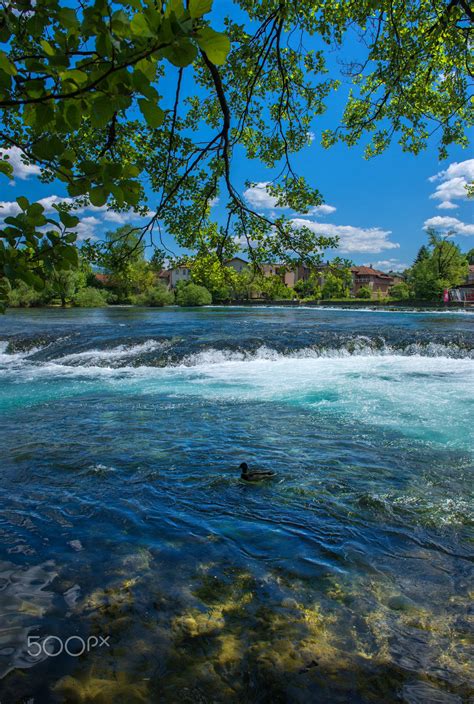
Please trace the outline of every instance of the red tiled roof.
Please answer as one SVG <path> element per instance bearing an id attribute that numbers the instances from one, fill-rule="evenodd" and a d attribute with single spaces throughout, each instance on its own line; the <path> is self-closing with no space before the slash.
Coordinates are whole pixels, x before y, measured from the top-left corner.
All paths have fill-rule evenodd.
<path id="1" fill-rule="evenodd" d="M 100 273 L 96 273 L 95 275 L 95 279 L 100 282 L 104 284 L 108 283 L 110 279 L 110 275 L 108 274 Z"/>
<path id="2" fill-rule="evenodd" d="M 351 271 L 355 274 L 361 276 L 375 276 L 381 278 L 392 279 L 393 277 L 382 271 L 373 269 L 373 268 L 365 266 L 352 266 Z"/>

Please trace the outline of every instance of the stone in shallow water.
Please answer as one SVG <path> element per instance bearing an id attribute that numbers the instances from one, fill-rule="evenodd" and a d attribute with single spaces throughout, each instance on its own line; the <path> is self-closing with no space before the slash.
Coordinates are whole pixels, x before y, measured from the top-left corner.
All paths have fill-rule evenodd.
<path id="1" fill-rule="evenodd" d="M 408 611 L 412 610 L 416 608 L 414 603 L 408 598 L 402 595 L 397 595 L 390 598 L 387 603 L 388 607 L 393 610 L 400 611 Z"/>
<path id="2" fill-rule="evenodd" d="M 402 695 L 403 701 L 409 704 L 462 704 L 462 697 L 439 689 L 432 685 L 421 681 L 416 681 L 405 684 L 402 690 Z"/>
<path id="3" fill-rule="evenodd" d="M 81 551 L 84 549 L 82 544 L 80 540 L 71 540 L 73 541 L 69 541 L 68 543 L 71 548 L 76 551 Z"/>

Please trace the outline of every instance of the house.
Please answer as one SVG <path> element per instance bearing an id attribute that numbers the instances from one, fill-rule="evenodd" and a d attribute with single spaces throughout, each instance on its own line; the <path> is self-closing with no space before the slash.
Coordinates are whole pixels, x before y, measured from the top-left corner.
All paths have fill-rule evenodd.
<path id="1" fill-rule="evenodd" d="M 101 287 L 106 287 L 111 285 L 111 278 L 109 274 L 101 273 L 94 273 L 94 278 L 96 283 Z"/>
<path id="2" fill-rule="evenodd" d="M 225 266 L 234 269 L 238 274 L 245 270 L 249 268 L 249 262 L 240 257 L 235 256 L 230 259 L 225 261 Z"/>
<path id="3" fill-rule="evenodd" d="M 182 281 L 187 282 L 191 280 L 191 271 L 190 264 L 182 264 L 168 270 L 169 277 L 169 281 L 168 286 L 172 289 L 176 288 L 177 284 Z"/>
<path id="4" fill-rule="evenodd" d="M 170 286 L 170 279 L 171 275 L 170 270 L 167 270 L 163 269 L 157 274 L 158 281 L 164 285 L 169 288 Z"/>
<path id="5" fill-rule="evenodd" d="M 470 303 L 474 303 L 474 265 L 469 264 L 468 272 L 465 283 L 460 285 L 455 288 L 451 289 L 449 293 L 450 300 L 458 301 L 460 302 L 462 301 Z"/>
<path id="6" fill-rule="evenodd" d="M 387 273 L 377 270 L 369 266 L 351 266 L 352 282 L 351 292 L 353 296 L 357 297 L 361 288 L 366 287 L 370 288 L 373 296 L 375 295 L 388 296 L 391 288 L 395 284 L 395 279 Z"/>
<path id="7" fill-rule="evenodd" d="M 288 288 L 294 288 L 295 284 L 300 280 L 307 280 L 311 272 L 309 268 L 303 265 L 299 265 L 292 269 L 290 269 L 282 263 L 268 263 L 262 265 L 261 268 L 263 275 L 267 277 L 272 276 L 279 276 Z"/>

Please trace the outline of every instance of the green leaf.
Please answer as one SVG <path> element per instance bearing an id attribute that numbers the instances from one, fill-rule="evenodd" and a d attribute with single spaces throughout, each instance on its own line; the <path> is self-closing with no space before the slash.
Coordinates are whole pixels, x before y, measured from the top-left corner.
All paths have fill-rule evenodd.
<path id="1" fill-rule="evenodd" d="M 140 13 L 136 13 L 132 19 L 130 26 L 132 33 L 138 36 L 151 37 L 155 36 L 153 32 L 149 26 L 145 16 Z"/>
<path id="2" fill-rule="evenodd" d="M 78 27 L 79 23 L 76 12 L 71 8 L 62 8 L 58 13 L 58 17 L 62 26 L 68 28 L 73 28 Z"/>
<path id="3" fill-rule="evenodd" d="M 79 218 L 70 214 L 66 212 L 60 212 L 59 217 L 61 221 L 65 227 L 70 228 L 77 226 L 79 222 Z"/>
<path id="4" fill-rule="evenodd" d="M 184 12 L 184 8 L 182 0 L 169 0 L 166 5 L 165 17 L 169 17 L 173 12 L 178 17 L 182 16 Z"/>
<path id="5" fill-rule="evenodd" d="M 151 86 L 150 81 L 141 70 L 135 69 L 132 75 L 132 82 L 135 89 L 137 90 L 143 95 L 151 100 L 158 100 L 158 94 L 156 90 Z"/>
<path id="6" fill-rule="evenodd" d="M 23 211 L 26 211 L 29 205 L 29 201 L 26 197 L 22 196 L 20 196 L 16 198 L 16 200 L 18 204 Z"/>
<path id="7" fill-rule="evenodd" d="M 54 109 L 51 104 L 40 104 L 35 105 L 35 110 L 36 116 L 35 120 L 37 126 L 41 127 L 50 123 L 54 120 Z"/>
<path id="8" fill-rule="evenodd" d="M 191 64 L 196 59 L 197 53 L 196 47 L 188 39 L 184 38 L 175 42 L 169 47 L 163 50 L 163 55 L 174 65 L 180 67 L 185 67 Z"/>
<path id="9" fill-rule="evenodd" d="M 100 187 L 95 187 L 90 190 L 89 194 L 89 198 L 92 205 L 99 207 L 104 206 L 107 200 L 108 194 L 104 188 Z"/>
<path id="10" fill-rule="evenodd" d="M 208 27 L 199 30 L 197 37 L 197 41 L 200 47 L 206 54 L 211 62 L 217 65 L 222 65 L 225 61 L 230 50 L 230 40 L 225 34 L 215 31 Z"/>
<path id="11" fill-rule="evenodd" d="M 81 125 L 81 113 L 79 108 L 76 104 L 71 101 L 67 106 L 65 111 L 65 115 L 67 122 L 73 130 L 78 129 Z"/>
<path id="12" fill-rule="evenodd" d="M 54 49 L 49 42 L 43 39 L 41 41 L 40 39 L 40 44 L 43 49 L 48 56 L 54 56 L 55 52 Z"/>
<path id="13" fill-rule="evenodd" d="M 139 107 L 147 123 L 150 127 L 155 128 L 159 127 L 163 122 L 165 114 L 161 108 L 155 104 L 147 100 L 143 99 L 139 99 L 138 102 Z"/>
<path id="14" fill-rule="evenodd" d="M 93 127 L 103 127 L 109 123 L 112 118 L 115 111 L 115 105 L 113 100 L 106 96 L 100 96 L 94 100 L 92 108 L 91 123 Z"/>
<path id="15" fill-rule="evenodd" d="M 154 80 L 156 73 L 156 64 L 149 59 L 142 59 L 135 64 L 135 70 L 141 71 L 146 77 L 150 81 Z"/>
<path id="16" fill-rule="evenodd" d="M 76 267 L 78 263 L 78 253 L 76 247 L 71 246 L 67 246 L 62 248 L 61 252 L 63 260 L 64 260 L 72 266 Z"/>
<path id="17" fill-rule="evenodd" d="M 68 194 L 73 197 L 85 194 L 89 191 L 90 184 L 89 180 L 85 179 L 78 179 L 72 182 L 69 182 L 67 186 Z"/>
<path id="18" fill-rule="evenodd" d="M 6 54 L 2 51 L 0 51 L 0 70 L 11 76 L 15 76 L 17 74 L 17 70 L 14 64 L 10 60 Z"/>
<path id="19" fill-rule="evenodd" d="M 192 18 L 198 18 L 211 11 L 213 2 L 213 0 L 190 0 L 189 5 L 189 11 Z"/>
<path id="20" fill-rule="evenodd" d="M 31 147 L 33 154 L 41 159 L 49 160 L 53 159 L 61 154 L 64 148 L 64 145 L 58 137 L 54 136 L 50 137 L 44 137 Z"/>
<path id="21" fill-rule="evenodd" d="M 28 216 L 32 218 L 38 218 L 42 215 L 44 211 L 44 207 L 39 203 L 33 203 L 28 207 L 27 212 Z"/>
<path id="22" fill-rule="evenodd" d="M 61 73 L 61 79 L 63 82 L 67 81 L 71 81 L 80 86 L 85 83 L 88 79 L 88 75 L 84 72 L 77 69 L 72 69 Z"/>
<path id="23" fill-rule="evenodd" d="M 13 175 L 13 168 L 9 161 L 2 159 L 0 159 L 0 173 L 4 173 L 7 177 L 11 178 Z"/>

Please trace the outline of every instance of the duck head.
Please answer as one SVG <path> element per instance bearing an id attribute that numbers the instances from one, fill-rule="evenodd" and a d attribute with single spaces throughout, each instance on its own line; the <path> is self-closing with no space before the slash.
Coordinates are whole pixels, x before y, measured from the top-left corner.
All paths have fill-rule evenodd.
<path id="1" fill-rule="evenodd" d="M 244 474 L 248 473 L 248 467 L 247 463 L 244 462 L 240 464 L 239 469 L 240 469 L 242 474 Z"/>

